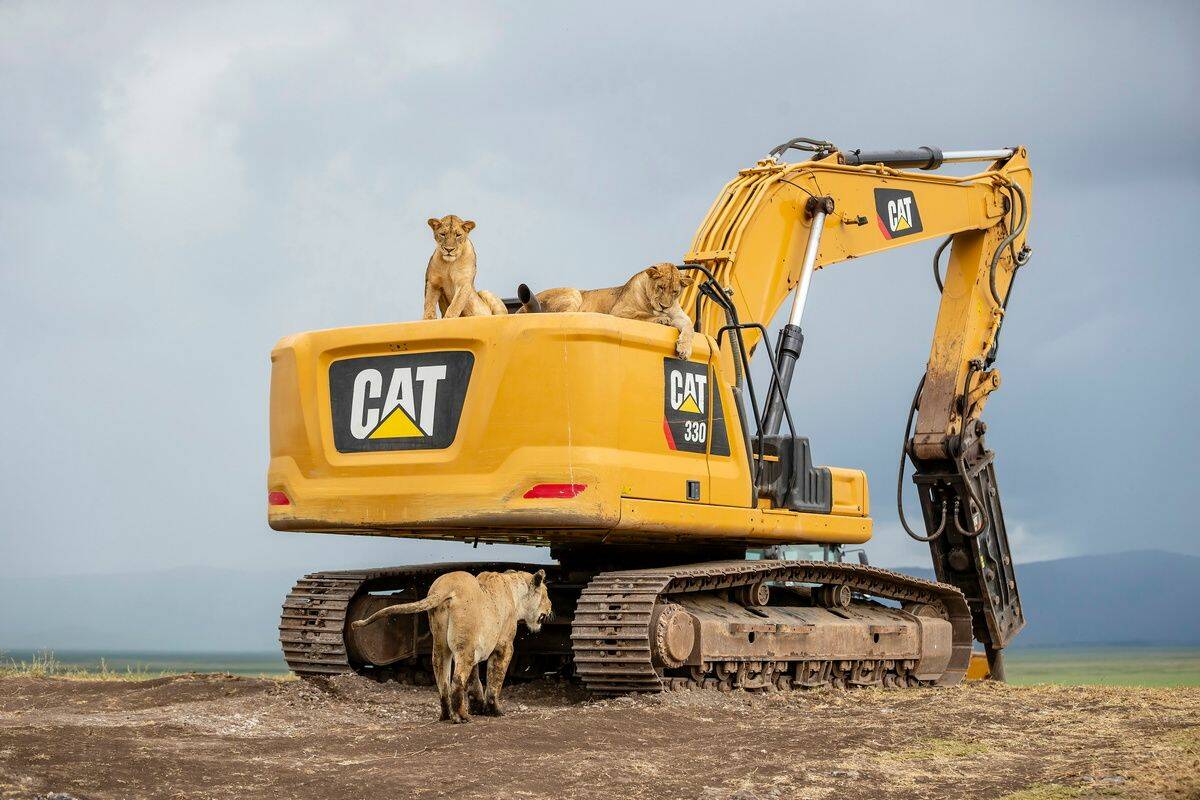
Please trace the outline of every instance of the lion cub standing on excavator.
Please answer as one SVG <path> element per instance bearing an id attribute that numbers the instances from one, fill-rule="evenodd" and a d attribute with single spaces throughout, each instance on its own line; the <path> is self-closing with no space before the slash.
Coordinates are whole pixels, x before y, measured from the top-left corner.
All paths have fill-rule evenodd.
<path id="1" fill-rule="evenodd" d="M 686 359 L 690 357 L 694 332 L 692 322 L 678 303 L 683 289 L 692 284 L 693 278 L 684 275 L 673 263 L 660 263 L 638 272 L 622 286 L 591 290 L 568 288 L 547 289 L 535 295 L 543 312 L 599 312 L 625 318 L 654 322 L 673 327 L 679 330 L 676 350 L 678 357 Z"/>
<path id="2" fill-rule="evenodd" d="M 437 244 L 427 266 L 425 278 L 424 320 L 436 319 L 436 309 L 440 307 L 444 319 L 472 316 L 507 315 L 507 308 L 492 292 L 476 290 L 474 284 L 477 270 L 476 253 L 468 235 L 475 227 L 475 222 L 451 214 L 440 219 L 430 218 L 428 222 Z"/>
<path id="3" fill-rule="evenodd" d="M 433 582 L 425 599 L 415 602 L 390 606 L 351 624 L 357 629 L 385 617 L 427 611 L 433 640 L 432 661 L 441 703 L 441 719 L 461 723 L 470 722 L 468 698 L 483 703 L 483 713 L 502 716 L 499 701 L 504 679 L 513 651 L 513 643 L 518 622 L 523 620 L 530 631 L 537 632 L 552 610 L 545 582 L 545 571 L 539 569 L 535 574 L 510 570 L 503 573 L 483 572 L 476 575 L 460 571 L 443 574 Z M 483 690 L 476 666 L 486 659 L 488 663 L 486 696 Z"/>

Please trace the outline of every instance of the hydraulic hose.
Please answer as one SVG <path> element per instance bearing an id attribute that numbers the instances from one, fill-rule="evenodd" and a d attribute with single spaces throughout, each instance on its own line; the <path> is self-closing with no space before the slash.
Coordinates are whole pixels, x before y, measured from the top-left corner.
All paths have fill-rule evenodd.
<path id="1" fill-rule="evenodd" d="M 1026 194 L 1019 184 L 1012 182 L 1010 186 L 1010 193 L 1014 189 L 1020 201 L 1020 209 L 1018 223 L 1000 243 L 993 254 L 989 269 L 989 286 L 992 298 L 997 308 L 1005 308 L 1005 301 L 999 297 L 996 285 L 996 271 L 1000 257 L 1004 250 L 1009 247 L 1024 230 L 1028 218 Z M 1014 270 L 1024 263 L 1014 251 L 1013 256 Z"/>
<path id="2" fill-rule="evenodd" d="M 788 150 L 793 149 L 819 154 L 832 151 L 837 148 L 830 142 L 804 137 L 796 137 L 772 149 L 768 154 L 769 158 L 777 159 L 783 156 Z"/>
<path id="3" fill-rule="evenodd" d="M 955 530 L 961 535 L 968 538 L 974 538 L 986 531 L 989 525 L 989 520 L 987 510 L 980 498 L 976 497 L 973 484 L 967 472 L 964 455 L 960 454 L 954 457 L 956 467 L 968 495 L 967 513 L 971 513 L 972 507 L 978 508 L 981 516 L 981 523 L 979 527 L 969 530 L 965 529 L 959 524 L 958 515 L 959 502 L 956 500 L 953 518 Z M 965 426 L 970 410 L 967 405 L 972 378 L 974 374 L 982 368 L 979 362 L 973 360 L 968 366 L 962 390 L 961 399 L 962 405 L 961 414 Z"/>
<path id="4" fill-rule="evenodd" d="M 967 473 L 964 460 L 960 457 L 955 458 L 955 465 L 970 498 L 967 507 L 968 513 L 973 507 L 980 509 L 981 523 L 978 528 L 966 529 L 959 523 L 960 500 L 955 499 L 953 512 L 947 514 L 947 501 L 943 498 L 940 505 L 941 517 L 937 528 L 927 536 L 922 536 L 914 531 L 907 522 L 903 502 L 903 482 L 906 464 L 909 457 L 908 444 L 919 400 L 928 373 L 922 375 L 922 377 L 914 394 L 907 417 L 902 445 L 898 471 L 896 496 L 898 516 L 902 526 L 908 536 L 916 541 L 929 542 L 938 538 L 944 533 L 947 521 L 952 519 L 956 531 L 962 536 L 973 539 L 988 530 L 989 522 L 987 510 L 982 501 L 976 497 L 973 485 Z M 967 385 L 974 370 L 968 369 Z"/>
<path id="5" fill-rule="evenodd" d="M 940 295 L 944 290 L 944 285 L 940 270 L 940 259 L 943 252 L 952 242 L 954 236 L 949 236 L 941 243 L 935 252 L 933 259 L 933 273 L 938 289 Z"/>
<path id="6" fill-rule="evenodd" d="M 964 529 L 959 523 L 958 515 L 960 503 L 956 498 L 954 511 L 952 515 L 956 531 L 962 536 L 966 538 L 974 538 L 980 535 L 986 531 L 988 527 L 988 517 L 984 508 L 980 505 L 981 524 L 979 528 L 970 530 Z M 972 490 L 968 489 L 969 493 L 973 494 Z M 969 502 L 974 503 L 973 497 Z M 970 509 L 970 505 L 968 505 L 968 512 Z"/>
<path id="7" fill-rule="evenodd" d="M 920 542 L 929 542 L 935 540 L 943 534 L 947 520 L 947 505 L 944 499 L 941 504 L 941 520 L 936 530 L 927 536 L 922 536 L 914 531 L 909 525 L 905 515 L 903 501 L 903 481 L 908 455 L 908 443 L 920 396 L 928 373 L 922 375 L 911 403 L 907 418 L 901 450 L 897 483 L 897 507 L 899 519 L 903 528 L 909 537 Z"/>
<path id="8" fill-rule="evenodd" d="M 1018 270 L 1030 261 L 1032 251 L 1026 243 L 1020 251 L 1013 254 L 1014 264 L 1013 273 L 1002 307 L 1003 312 L 1007 312 L 1007 307 L 1013 291 Z M 986 364 L 989 368 L 995 361 L 997 357 L 1000 338 L 1003 330 L 1006 314 L 1001 316 L 1000 323 L 997 329 L 993 343 L 986 360 Z M 1023 209 L 1026 200 L 1022 193 Z"/>
<path id="9" fill-rule="evenodd" d="M 1012 244 L 1024 229 L 1027 221 L 1027 198 L 1019 184 L 1012 183 L 1009 194 L 1014 208 L 1020 202 L 1019 222 L 999 245 L 993 255 L 989 268 L 989 286 L 993 300 L 1000 308 L 1007 308 L 1007 298 L 1001 302 L 996 285 L 996 271 L 1000 255 L 1006 247 L 1012 248 Z M 944 290 L 944 282 L 941 272 L 940 260 L 943 253 L 953 240 L 953 236 L 949 236 L 941 243 L 935 252 L 933 259 L 933 275 L 940 294 Z M 1028 247 L 1019 252 L 1013 251 L 1014 271 L 1028 262 L 1029 254 Z"/>

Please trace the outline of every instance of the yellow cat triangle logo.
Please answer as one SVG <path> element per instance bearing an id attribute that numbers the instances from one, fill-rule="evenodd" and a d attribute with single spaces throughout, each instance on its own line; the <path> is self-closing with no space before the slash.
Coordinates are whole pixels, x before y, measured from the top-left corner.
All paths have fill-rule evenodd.
<path id="1" fill-rule="evenodd" d="M 426 435 L 399 404 L 376 428 L 369 436 L 370 439 L 381 439 L 422 437 Z"/>
<path id="2" fill-rule="evenodd" d="M 698 406 L 695 399 L 689 394 L 681 405 L 680 405 L 678 410 L 681 412 L 697 414 L 701 414 L 702 412 Z"/>
<path id="3" fill-rule="evenodd" d="M 901 216 L 897 219 L 894 231 L 898 231 L 905 230 L 909 229 L 911 226 L 907 218 Z"/>

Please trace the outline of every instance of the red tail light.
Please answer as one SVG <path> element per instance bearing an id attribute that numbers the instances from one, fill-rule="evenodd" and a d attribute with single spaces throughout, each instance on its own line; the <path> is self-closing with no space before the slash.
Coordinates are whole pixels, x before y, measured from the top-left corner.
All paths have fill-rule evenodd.
<path id="1" fill-rule="evenodd" d="M 268 493 L 268 504 L 271 506 L 285 506 L 290 505 L 290 500 L 284 492 L 280 491 L 272 491 Z"/>
<path id="2" fill-rule="evenodd" d="M 524 494 L 524 498 L 528 499 L 543 498 L 574 498 L 588 488 L 583 484 L 570 484 L 548 483 L 535 485 Z"/>

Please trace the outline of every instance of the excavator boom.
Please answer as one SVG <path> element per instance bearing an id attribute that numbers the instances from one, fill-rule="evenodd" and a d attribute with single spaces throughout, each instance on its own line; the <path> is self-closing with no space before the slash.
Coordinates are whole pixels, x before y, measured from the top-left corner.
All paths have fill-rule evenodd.
<path id="1" fill-rule="evenodd" d="M 1024 221 L 1013 239 L 998 247 L 1021 218 L 1027 219 L 1033 177 L 1023 148 L 1013 148 L 1011 155 L 985 172 L 963 177 L 904 172 L 882 164 L 846 165 L 836 151 L 812 161 L 789 165 L 768 159 L 742 172 L 724 188 L 701 225 L 684 260 L 705 266 L 729 293 L 740 319 L 768 323 L 791 293 L 793 300 L 790 324 L 799 325 L 813 272 L 837 263 L 927 240 L 953 238 L 920 410 L 917 446 L 924 455 L 943 452 L 947 439 L 959 433 L 966 418 L 954 405 L 971 371 L 970 388 L 979 405 L 998 384 L 998 375 L 984 374 L 972 366 L 973 360 L 990 360 L 1003 318 L 1005 300 L 1024 242 Z M 699 284 L 687 288 L 681 303 L 696 314 L 697 329 L 714 336 L 728 321 L 721 307 L 703 297 Z M 815 219 L 821 224 L 815 253 L 808 252 Z M 755 346 L 759 333 L 749 329 L 744 337 L 748 347 Z"/>

